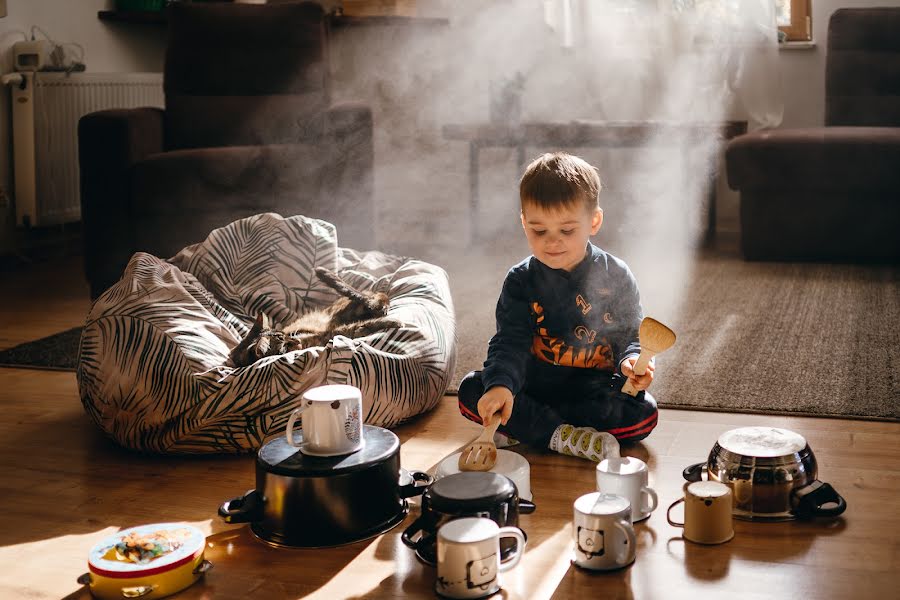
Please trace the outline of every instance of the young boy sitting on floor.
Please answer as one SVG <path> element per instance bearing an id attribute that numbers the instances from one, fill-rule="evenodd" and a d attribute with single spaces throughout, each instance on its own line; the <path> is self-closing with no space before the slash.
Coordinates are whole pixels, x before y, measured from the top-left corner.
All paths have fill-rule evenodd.
<path id="1" fill-rule="evenodd" d="M 528 166 L 520 182 L 521 221 L 532 255 L 508 270 L 496 308 L 497 331 L 491 340 L 483 370 L 470 372 L 460 384 L 458 396 L 460 412 L 475 423 L 492 422 L 495 414 L 500 413 L 500 434 L 540 447 L 597 461 L 619 454 L 619 442 L 632 442 L 645 438 L 657 424 L 657 404 L 646 390 L 653 380 L 654 363 L 639 377 L 632 371 L 640 351 L 638 333 L 642 312 L 637 282 L 626 264 L 588 241 L 601 228 L 603 213 L 599 206 L 600 179 L 596 169 L 582 159 L 562 152 L 543 154 Z M 627 379 L 640 391 L 635 398 L 620 391 Z"/>

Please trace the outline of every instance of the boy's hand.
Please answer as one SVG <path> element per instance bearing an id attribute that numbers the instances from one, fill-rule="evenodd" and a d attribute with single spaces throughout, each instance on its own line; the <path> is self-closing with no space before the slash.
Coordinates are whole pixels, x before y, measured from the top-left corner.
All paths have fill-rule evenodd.
<path id="1" fill-rule="evenodd" d="M 627 377 L 633 387 L 638 391 L 645 390 L 649 387 L 652 382 L 655 368 L 655 359 L 651 359 L 644 374 L 639 376 L 634 374 L 634 366 L 637 360 L 637 356 L 630 356 L 621 362 L 621 370 L 623 375 Z"/>
<path id="2" fill-rule="evenodd" d="M 508 388 L 501 386 L 494 386 L 484 393 L 478 402 L 477 409 L 480 416 L 485 424 L 492 422 L 492 417 L 499 412 L 501 420 L 501 424 L 506 425 L 512 413 L 514 398 L 512 392 Z"/>

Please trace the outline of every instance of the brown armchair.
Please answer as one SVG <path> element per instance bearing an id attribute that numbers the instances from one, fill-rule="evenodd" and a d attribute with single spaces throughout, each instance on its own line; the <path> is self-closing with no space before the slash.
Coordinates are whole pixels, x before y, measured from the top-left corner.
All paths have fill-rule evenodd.
<path id="1" fill-rule="evenodd" d="M 834 12 L 829 22 L 827 50 L 824 127 L 759 131 L 733 139 L 725 150 L 729 185 L 740 192 L 741 243 L 745 258 L 753 260 L 820 260 L 897 262 L 900 258 L 900 75 L 900 7 L 841 9 Z"/>
<path id="2" fill-rule="evenodd" d="M 253 214 L 272 211 L 286 215 L 301 214 L 334 222 L 342 246 L 366 249 L 374 246 L 372 185 L 373 129 L 371 109 L 357 104 L 331 105 L 328 62 L 328 26 L 321 6 L 310 2 L 263 5 L 223 3 L 173 3 L 169 9 L 169 29 L 164 71 L 165 108 L 105 110 L 84 116 L 78 124 L 85 271 L 94 299 L 119 278 L 131 255 L 138 250 L 167 258 L 185 246 L 203 240 L 212 229 Z"/>

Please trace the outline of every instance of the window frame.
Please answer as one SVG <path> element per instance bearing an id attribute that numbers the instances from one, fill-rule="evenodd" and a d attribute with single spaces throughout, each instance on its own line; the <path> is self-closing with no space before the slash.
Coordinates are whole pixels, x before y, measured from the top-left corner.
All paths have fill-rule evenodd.
<path id="1" fill-rule="evenodd" d="M 779 26 L 779 30 L 785 33 L 785 41 L 811 41 L 812 37 L 811 16 L 811 0 L 790 0 L 791 22 L 789 25 Z"/>

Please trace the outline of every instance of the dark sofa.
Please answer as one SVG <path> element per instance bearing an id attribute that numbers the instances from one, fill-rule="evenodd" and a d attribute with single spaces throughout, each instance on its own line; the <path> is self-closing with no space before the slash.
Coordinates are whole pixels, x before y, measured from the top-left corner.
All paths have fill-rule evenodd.
<path id="1" fill-rule="evenodd" d="M 748 260 L 796 260 L 897 262 L 900 257 L 900 8 L 838 9 L 829 20 L 827 47 L 824 127 L 759 131 L 733 139 L 725 150 L 729 185 L 740 193 L 741 247 Z"/>
<path id="2" fill-rule="evenodd" d="M 138 250 L 167 258 L 188 244 L 202 241 L 212 229 L 253 214 L 272 211 L 286 215 L 302 214 L 335 223 L 341 246 L 368 249 L 374 246 L 372 180 L 373 156 L 373 127 L 371 109 L 361 104 L 331 104 L 327 22 L 321 6 L 312 2 L 263 5 L 223 3 L 173 3 L 169 8 L 169 29 L 164 71 L 165 109 L 147 108 L 101 111 L 84 116 L 78 124 L 85 271 L 94 299 L 119 278 L 131 255 Z"/>

